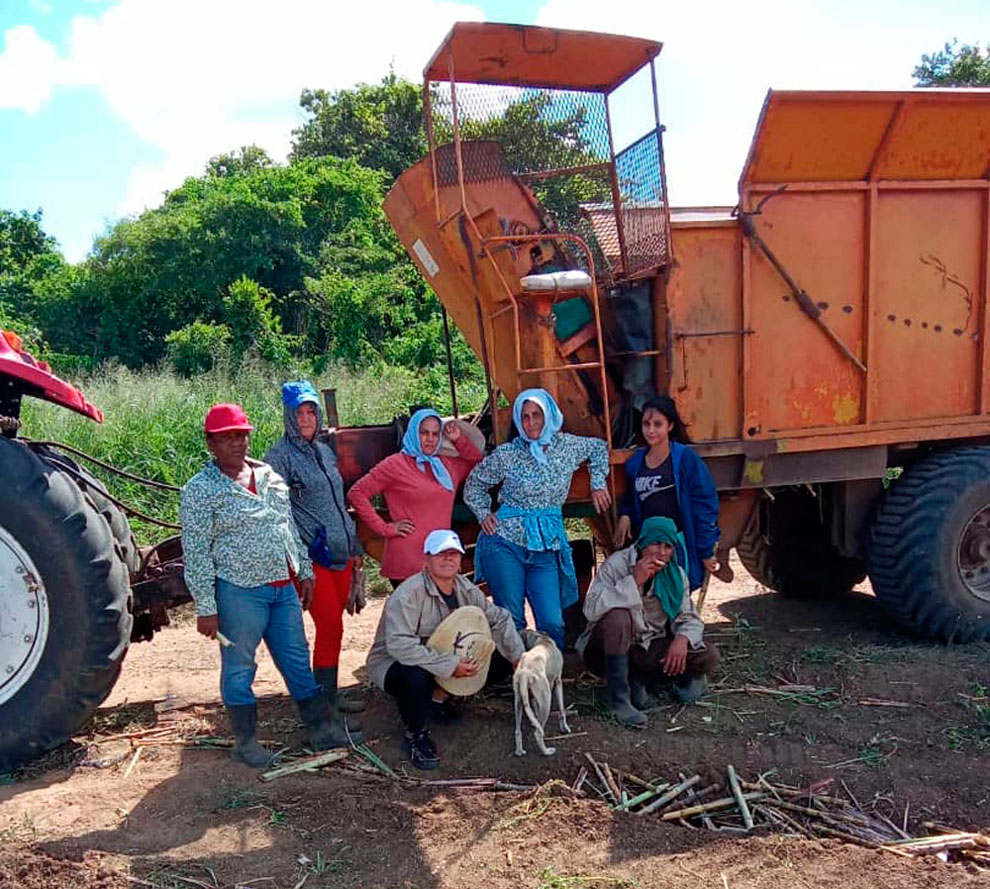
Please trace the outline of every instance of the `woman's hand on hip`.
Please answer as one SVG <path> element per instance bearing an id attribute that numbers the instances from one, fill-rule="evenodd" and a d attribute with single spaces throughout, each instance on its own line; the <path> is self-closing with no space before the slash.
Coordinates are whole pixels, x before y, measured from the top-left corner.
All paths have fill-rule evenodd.
<path id="1" fill-rule="evenodd" d="M 480 528 L 483 534 L 494 535 L 496 532 L 497 524 L 497 520 L 494 513 L 490 513 L 480 522 Z"/>
<path id="2" fill-rule="evenodd" d="M 611 496 L 607 488 L 591 490 L 591 496 L 592 502 L 597 513 L 602 514 L 606 512 L 612 504 Z"/>
<path id="3" fill-rule="evenodd" d="M 631 535 L 631 518 L 627 515 L 623 515 L 619 519 L 614 531 L 613 540 L 613 545 L 617 548 L 622 548 L 629 539 Z"/>
<path id="4" fill-rule="evenodd" d="M 387 525 L 387 536 L 392 537 L 408 537 L 415 529 L 415 524 L 410 520 L 406 519 L 402 519 Z"/>
<path id="5" fill-rule="evenodd" d="M 197 617 L 197 632 L 206 637 L 212 639 L 216 639 L 219 628 L 219 619 L 217 614 Z"/>

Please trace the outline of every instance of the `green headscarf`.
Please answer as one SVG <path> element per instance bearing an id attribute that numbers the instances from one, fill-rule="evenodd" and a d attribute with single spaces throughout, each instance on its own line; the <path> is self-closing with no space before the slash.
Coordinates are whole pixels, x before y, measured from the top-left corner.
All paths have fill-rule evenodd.
<path id="1" fill-rule="evenodd" d="M 654 575 L 652 592 L 659 599 L 665 613 L 671 621 L 679 614 L 684 594 L 683 572 L 676 562 L 687 552 L 684 539 L 672 519 L 665 517 L 652 517 L 644 520 L 636 546 L 640 552 L 648 546 L 657 543 L 666 543 L 674 548 L 674 556 L 667 564 L 663 570 Z"/>

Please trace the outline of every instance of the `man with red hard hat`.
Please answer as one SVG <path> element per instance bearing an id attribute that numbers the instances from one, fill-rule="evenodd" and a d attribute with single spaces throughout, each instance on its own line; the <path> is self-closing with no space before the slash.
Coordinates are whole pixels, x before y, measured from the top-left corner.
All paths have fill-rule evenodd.
<path id="1" fill-rule="evenodd" d="M 269 465 L 248 457 L 249 436 L 253 428 L 240 404 L 214 404 L 203 422 L 207 445 L 214 458 L 182 488 L 180 506 L 186 581 L 194 600 L 199 634 L 222 639 L 220 693 L 232 720 L 235 737 L 234 758 L 258 769 L 267 766 L 273 757 L 256 741 L 257 713 L 251 686 L 256 672 L 255 651 L 263 638 L 298 707 L 315 750 L 348 745 L 348 734 L 335 719 L 326 696 L 312 674 L 301 612 L 313 596 L 313 568 L 292 519 L 288 485 Z M 298 596 L 291 579 L 298 582 Z"/>

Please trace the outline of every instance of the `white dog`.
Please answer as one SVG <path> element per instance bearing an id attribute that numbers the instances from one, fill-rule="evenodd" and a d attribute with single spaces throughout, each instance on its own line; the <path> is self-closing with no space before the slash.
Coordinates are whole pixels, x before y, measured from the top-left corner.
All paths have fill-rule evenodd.
<path id="1" fill-rule="evenodd" d="M 556 700 L 559 712 L 560 732 L 571 733 L 566 718 L 562 682 L 563 656 L 547 634 L 524 628 L 519 634 L 527 650 L 522 656 L 513 677 L 515 704 L 515 755 L 525 756 L 522 737 L 522 714 L 524 710 L 533 727 L 537 746 L 543 755 L 552 755 L 556 752 L 554 747 L 547 747 L 544 741 L 544 729 L 550 714 L 552 692 L 556 692 Z"/>

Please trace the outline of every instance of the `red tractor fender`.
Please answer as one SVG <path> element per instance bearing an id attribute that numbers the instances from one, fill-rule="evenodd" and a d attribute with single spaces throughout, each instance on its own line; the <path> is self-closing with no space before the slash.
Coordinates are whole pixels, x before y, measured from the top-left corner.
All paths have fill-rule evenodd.
<path id="1" fill-rule="evenodd" d="M 68 408 L 101 423 L 104 418 L 102 411 L 88 401 L 80 390 L 53 374 L 49 365 L 36 359 L 23 349 L 20 338 L 10 331 L 3 331 L 0 337 L 0 377 L 9 377 L 22 381 L 34 390 L 25 393 Z"/>

